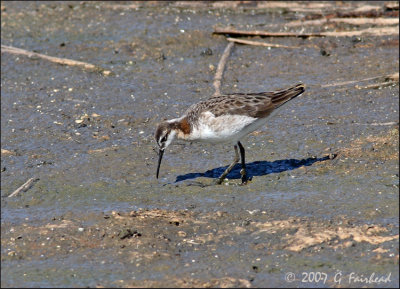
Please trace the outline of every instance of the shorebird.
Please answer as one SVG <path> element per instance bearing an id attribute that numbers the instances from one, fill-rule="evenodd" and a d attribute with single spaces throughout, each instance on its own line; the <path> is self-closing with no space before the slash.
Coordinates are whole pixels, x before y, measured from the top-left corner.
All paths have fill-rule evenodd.
<path id="1" fill-rule="evenodd" d="M 232 169 L 239 161 L 238 147 L 240 151 L 242 169 L 240 170 L 242 185 L 248 182 L 245 161 L 245 150 L 240 141 L 245 136 L 264 125 L 272 112 L 290 100 L 301 94 L 305 91 L 305 85 L 299 84 L 286 89 L 275 91 L 256 93 L 239 93 L 216 96 L 192 105 L 188 109 L 182 117 L 161 122 L 158 126 L 155 133 L 155 138 L 159 148 L 159 154 L 156 176 L 158 178 L 162 158 L 165 150 L 176 137 L 186 141 L 195 141 L 214 144 L 223 143 L 230 143 L 234 145 L 235 155 L 234 161 L 227 168 L 221 176 L 216 181 L 220 185 Z"/>

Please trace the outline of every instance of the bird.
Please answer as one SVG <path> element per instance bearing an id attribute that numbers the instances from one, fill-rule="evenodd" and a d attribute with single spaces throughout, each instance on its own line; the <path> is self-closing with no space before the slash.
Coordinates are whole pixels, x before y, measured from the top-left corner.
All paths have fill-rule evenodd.
<path id="1" fill-rule="evenodd" d="M 273 91 L 256 93 L 243 93 L 223 94 L 211 97 L 205 100 L 191 105 L 181 117 L 163 121 L 156 126 L 155 137 L 159 149 L 156 176 L 158 180 L 162 158 L 165 150 L 175 138 L 192 142 L 200 142 L 213 144 L 228 143 L 233 144 L 235 156 L 233 161 L 216 181 L 217 184 L 221 184 L 228 174 L 239 161 L 239 156 L 238 149 L 239 147 L 241 162 L 241 184 L 245 185 L 248 181 L 245 159 L 245 150 L 240 141 L 250 133 L 266 124 L 267 120 L 271 113 L 284 104 L 298 96 L 305 91 L 305 85 L 301 83 L 285 89 Z"/>

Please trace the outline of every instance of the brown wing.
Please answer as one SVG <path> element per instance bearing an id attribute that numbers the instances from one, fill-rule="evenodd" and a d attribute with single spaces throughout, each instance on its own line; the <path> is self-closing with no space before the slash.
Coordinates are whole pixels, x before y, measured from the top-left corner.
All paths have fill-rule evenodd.
<path id="1" fill-rule="evenodd" d="M 227 95 L 221 96 L 214 100 L 210 100 L 209 110 L 217 117 L 221 115 L 235 115 L 248 115 L 254 117 L 258 117 L 261 111 L 271 110 L 272 111 L 274 107 L 270 98 L 268 97 L 251 94 L 233 94 L 231 95 Z"/>
<path id="2" fill-rule="evenodd" d="M 301 94 L 305 89 L 305 85 L 300 84 L 283 90 L 277 91 L 256 93 L 240 94 L 232 94 L 210 98 L 209 100 L 205 101 L 205 105 L 216 117 L 220 115 L 229 114 L 249 115 L 250 116 L 259 118 L 268 116 L 274 109 L 282 105 L 288 101 Z"/>

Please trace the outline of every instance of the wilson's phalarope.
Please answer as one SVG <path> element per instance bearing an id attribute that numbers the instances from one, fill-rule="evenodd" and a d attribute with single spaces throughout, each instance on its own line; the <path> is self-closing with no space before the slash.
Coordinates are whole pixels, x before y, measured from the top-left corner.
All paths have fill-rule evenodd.
<path id="1" fill-rule="evenodd" d="M 297 85 L 283 90 L 276 91 L 244 94 L 242 93 L 230 94 L 212 97 L 191 106 L 189 108 L 182 117 L 165 121 L 159 124 L 156 130 L 155 136 L 159 149 L 159 156 L 156 177 L 158 178 L 162 157 L 165 150 L 175 137 L 188 141 L 196 141 L 215 144 L 218 143 L 234 143 L 235 157 L 232 163 L 217 180 L 217 184 L 221 184 L 224 179 L 239 161 L 238 146 L 240 151 L 242 170 L 240 171 L 242 178 L 242 184 L 246 184 L 247 180 L 245 161 L 245 149 L 239 141 L 244 137 L 266 123 L 268 117 L 275 109 L 304 92 L 305 87 L 302 83 Z"/>

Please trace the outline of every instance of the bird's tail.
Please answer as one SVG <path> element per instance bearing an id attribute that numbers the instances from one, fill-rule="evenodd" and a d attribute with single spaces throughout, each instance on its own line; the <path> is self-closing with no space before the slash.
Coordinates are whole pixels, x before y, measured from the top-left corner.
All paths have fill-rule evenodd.
<path id="1" fill-rule="evenodd" d="M 270 97 L 276 109 L 285 103 L 301 94 L 305 91 L 305 85 L 303 84 L 298 84 L 294 86 L 283 90 L 274 92 Z"/>

